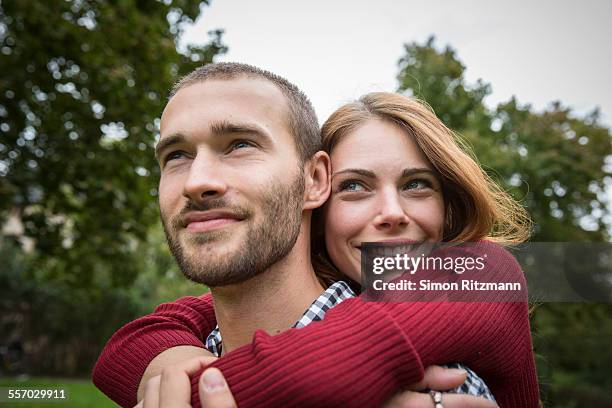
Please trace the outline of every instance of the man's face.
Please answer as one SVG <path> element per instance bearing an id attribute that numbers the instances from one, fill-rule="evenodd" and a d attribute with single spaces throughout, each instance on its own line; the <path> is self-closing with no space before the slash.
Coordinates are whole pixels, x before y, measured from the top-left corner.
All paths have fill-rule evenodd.
<path id="1" fill-rule="evenodd" d="M 161 169 L 159 199 L 162 221 L 169 245 L 183 272 L 188 278 L 212 287 L 240 283 L 262 272 L 289 253 L 296 241 L 300 230 L 304 189 L 304 180 L 294 141 L 287 123 L 287 100 L 274 84 L 262 79 L 241 78 L 230 80 L 209 80 L 182 88 L 170 101 L 163 112 L 161 123 L 161 137 L 157 147 L 157 154 Z"/>

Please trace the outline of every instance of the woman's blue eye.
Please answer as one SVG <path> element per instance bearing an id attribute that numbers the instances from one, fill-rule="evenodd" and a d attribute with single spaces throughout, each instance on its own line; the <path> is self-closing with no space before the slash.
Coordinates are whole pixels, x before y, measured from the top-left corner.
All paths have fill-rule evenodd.
<path id="1" fill-rule="evenodd" d="M 430 187 L 431 185 L 427 180 L 423 180 L 417 179 L 418 180 L 413 180 L 409 182 L 405 185 L 405 188 L 410 190 L 415 189 L 421 189 Z"/>
<path id="2" fill-rule="evenodd" d="M 365 187 L 360 183 L 356 181 L 352 181 L 348 181 L 342 182 L 339 187 L 340 191 L 364 191 Z"/>

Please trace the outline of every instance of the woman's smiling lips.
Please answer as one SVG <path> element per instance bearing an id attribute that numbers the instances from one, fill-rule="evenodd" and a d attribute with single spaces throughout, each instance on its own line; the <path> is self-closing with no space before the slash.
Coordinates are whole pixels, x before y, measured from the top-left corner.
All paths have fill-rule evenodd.
<path id="1" fill-rule="evenodd" d="M 371 243 L 383 244 L 394 245 L 415 245 L 422 244 L 424 240 L 416 240 L 404 238 L 398 238 L 396 239 L 390 239 L 378 240 L 374 239 L 370 240 L 365 240 L 355 244 L 352 244 L 352 246 L 360 250 L 362 247 L 362 243 L 366 242 Z"/>
<path id="2" fill-rule="evenodd" d="M 185 229 L 190 232 L 205 232 L 221 228 L 228 225 L 236 223 L 243 220 L 231 212 L 214 210 L 212 211 L 196 212 L 191 212 L 185 215 L 183 219 L 183 225 L 185 225 Z"/>

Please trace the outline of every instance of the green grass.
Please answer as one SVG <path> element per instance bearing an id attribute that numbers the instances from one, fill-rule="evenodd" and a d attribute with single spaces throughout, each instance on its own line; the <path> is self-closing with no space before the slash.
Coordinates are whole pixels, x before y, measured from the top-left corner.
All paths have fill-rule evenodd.
<path id="1" fill-rule="evenodd" d="M 37 408 L 49 407 L 62 408 L 115 408 L 118 406 L 105 396 L 93 385 L 89 379 L 38 378 L 34 377 L 23 381 L 12 378 L 0 378 L 0 387 L 12 387 L 21 389 L 30 388 L 53 389 L 62 389 L 66 390 L 67 400 L 56 400 L 56 402 L 42 402 L 45 400 L 22 402 L 0 402 L 0 407 L 11 407 L 24 408 L 28 407 Z"/>

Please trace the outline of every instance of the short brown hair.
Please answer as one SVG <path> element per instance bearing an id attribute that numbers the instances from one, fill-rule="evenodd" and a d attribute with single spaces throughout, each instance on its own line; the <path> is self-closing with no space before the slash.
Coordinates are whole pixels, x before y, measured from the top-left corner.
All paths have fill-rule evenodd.
<path id="1" fill-rule="evenodd" d="M 251 78 L 258 78 L 267 80 L 277 86 L 286 98 L 289 109 L 287 121 L 290 131 L 294 138 L 299 156 L 303 163 L 321 149 L 321 141 L 318 121 L 313 106 L 305 94 L 296 86 L 285 79 L 271 72 L 246 64 L 230 62 L 222 62 L 204 65 L 196 69 L 176 82 L 173 86 L 169 96 L 171 98 L 181 89 L 194 84 L 213 79 L 224 80 L 230 80 L 242 77 Z"/>

